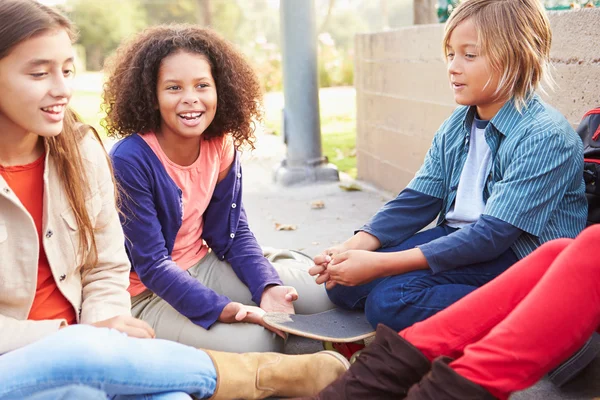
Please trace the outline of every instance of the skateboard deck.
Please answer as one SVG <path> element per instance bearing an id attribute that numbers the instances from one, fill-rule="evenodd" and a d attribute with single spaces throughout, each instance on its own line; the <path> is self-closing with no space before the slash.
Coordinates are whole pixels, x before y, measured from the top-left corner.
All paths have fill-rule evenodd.
<path id="1" fill-rule="evenodd" d="M 307 315 L 303 315 L 280 313 L 268 313 L 262 318 L 267 325 L 291 334 L 317 340 L 343 343 L 358 341 L 375 335 L 375 331 L 366 319 L 363 311 L 351 311 L 339 309 L 334 309 L 323 312 Z"/>

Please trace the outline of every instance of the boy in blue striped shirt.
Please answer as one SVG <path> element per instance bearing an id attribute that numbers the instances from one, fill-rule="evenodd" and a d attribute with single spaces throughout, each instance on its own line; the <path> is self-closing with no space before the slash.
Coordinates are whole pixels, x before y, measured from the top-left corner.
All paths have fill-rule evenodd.
<path id="1" fill-rule="evenodd" d="M 562 237 L 574 238 L 585 226 L 587 207 L 582 176 L 583 158 L 581 141 L 567 121 L 560 113 L 542 101 L 535 93 L 547 71 L 550 57 L 551 33 L 547 18 L 524 21 L 510 20 L 520 13 L 503 13 L 505 7 L 531 7 L 531 3 L 495 1 L 487 5 L 488 10 L 465 19 L 453 18 L 446 26 L 443 48 L 455 100 L 460 106 L 440 127 L 420 169 L 407 187 L 343 244 L 328 249 L 314 259 L 316 266 L 310 270 L 319 283 L 327 282 L 329 298 L 341 308 L 363 309 L 374 328 L 379 322 L 399 331 L 438 312 L 494 278 L 545 242 Z M 436 218 L 438 223 L 434 228 L 420 231 Z"/>

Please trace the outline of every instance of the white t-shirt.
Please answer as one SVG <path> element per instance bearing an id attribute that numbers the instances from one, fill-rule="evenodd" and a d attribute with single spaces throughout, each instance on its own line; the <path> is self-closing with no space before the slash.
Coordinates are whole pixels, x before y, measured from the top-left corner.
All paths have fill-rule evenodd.
<path id="1" fill-rule="evenodd" d="M 459 180 L 455 202 L 449 211 L 446 216 L 447 225 L 455 228 L 459 228 L 473 223 L 478 220 L 485 208 L 485 204 L 483 198 L 483 192 L 491 159 L 491 150 L 485 139 L 485 128 L 489 121 L 484 121 L 475 119 L 472 124 L 468 155 Z"/>

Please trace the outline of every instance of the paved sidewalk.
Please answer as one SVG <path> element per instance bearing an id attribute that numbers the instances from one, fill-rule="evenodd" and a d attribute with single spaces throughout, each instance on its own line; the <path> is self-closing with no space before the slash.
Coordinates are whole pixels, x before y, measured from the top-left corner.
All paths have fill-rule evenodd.
<path id="1" fill-rule="evenodd" d="M 266 246 L 295 249 L 312 256 L 328 247 L 346 239 L 383 205 L 387 201 L 392 198 L 394 194 L 377 191 L 364 184 L 359 184 L 364 190 L 348 192 L 341 189 L 340 184 L 354 182 L 347 175 L 341 176 L 342 182 L 326 183 L 286 187 L 275 185 L 272 178 L 274 167 L 285 157 L 285 149 L 280 136 L 264 134 L 259 136 L 256 144 L 257 148 L 252 152 L 246 151 L 243 155 L 243 168 L 244 202 L 249 218 L 250 226 L 261 245 Z M 296 230 L 276 231 L 276 224 L 294 225 Z M 312 209 L 310 203 L 314 201 L 321 201 L 325 204 L 323 209 Z"/>
<path id="2" fill-rule="evenodd" d="M 384 204 L 388 200 L 393 198 L 395 194 L 379 191 L 361 182 L 362 191 L 347 192 L 339 188 L 339 183 L 324 183 L 292 187 L 283 187 L 273 184 L 272 175 L 273 167 L 284 158 L 285 148 L 280 137 L 261 133 L 258 137 L 256 151 L 244 153 L 244 202 L 249 218 L 251 228 L 261 245 L 298 250 L 313 256 L 329 246 L 345 240 Z M 591 399 L 593 395 L 600 396 L 600 359 L 596 360 L 581 379 L 568 386 L 564 392 L 557 391 L 550 383 L 543 381 L 529 390 L 513 395 L 511 400 L 584 400 Z M 322 349 L 319 342 L 293 337 L 288 340 L 286 352 L 291 354 L 315 352 Z M 297 229 L 289 231 L 276 231 L 275 223 L 295 225 Z M 311 201 L 323 200 L 325 207 L 321 209 L 311 209 Z M 342 183 L 353 182 L 348 176 L 342 176 Z"/>

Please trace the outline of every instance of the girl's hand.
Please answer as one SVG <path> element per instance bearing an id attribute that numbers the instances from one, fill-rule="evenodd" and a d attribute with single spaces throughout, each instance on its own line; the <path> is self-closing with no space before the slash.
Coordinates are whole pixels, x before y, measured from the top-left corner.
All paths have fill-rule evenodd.
<path id="1" fill-rule="evenodd" d="M 295 288 L 288 286 L 283 286 L 277 285 L 268 287 L 265 289 L 261 297 L 260 308 L 267 312 L 280 312 L 290 314 L 295 313 L 293 302 L 298 299 L 298 294 Z"/>
<path id="2" fill-rule="evenodd" d="M 262 309 L 255 306 L 249 306 L 235 302 L 231 302 L 225 306 L 218 320 L 224 323 L 235 323 L 239 322 L 252 323 L 260 325 L 269 330 L 286 339 L 285 333 L 269 326 L 264 323 L 262 318 L 267 313 Z"/>
<path id="3" fill-rule="evenodd" d="M 155 332 L 146 322 L 130 316 L 122 315 L 123 316 L 118 316 L 91 324 L 93 326 L 103 328 L 115 329 L 126 334 L 131 337 L 140 338 L 149 338 L 147 339 L 155 338 Z"/>

